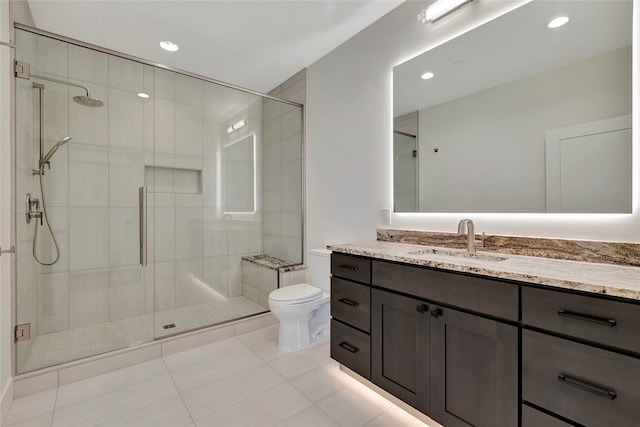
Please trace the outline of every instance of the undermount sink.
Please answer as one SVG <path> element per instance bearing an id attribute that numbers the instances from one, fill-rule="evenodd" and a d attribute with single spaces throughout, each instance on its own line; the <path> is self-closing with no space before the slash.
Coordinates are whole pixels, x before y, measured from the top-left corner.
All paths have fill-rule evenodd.
<path id="1" fill-rule="evenodd" d="M 510 258 L 506 257 L 497 255 L 492 255 L 484 253 L 478 253 L 472 254 L 468 252 L 460 250 L 447 249 L 441 248 L 428 248 L 408 252 L 409 255 L 428 255 L 447 256 L 459 258 L 463 258 L 479 260 L 486 261 L 498 262 L 506 260 Z"/>

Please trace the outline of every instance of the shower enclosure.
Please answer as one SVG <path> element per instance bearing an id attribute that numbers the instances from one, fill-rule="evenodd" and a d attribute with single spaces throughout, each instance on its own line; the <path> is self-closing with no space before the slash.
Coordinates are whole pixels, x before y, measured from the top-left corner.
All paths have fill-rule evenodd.
<path id="1" fill-rule="evenodd" d="M 266 312 L 268 293 L 278 286 L 278 268 L 302 263 L 302 106 L 251 92 L 19 25 L 16 31 L 16 118 L 15 153 L 16 301 L 16 325 L 29 331 L 29 338 L 16 342 L 16 373 L 22 373 L 150 341 L 174 334 Z M 266 265 L 275 266 L 263 281 L 255 278 Z"/>

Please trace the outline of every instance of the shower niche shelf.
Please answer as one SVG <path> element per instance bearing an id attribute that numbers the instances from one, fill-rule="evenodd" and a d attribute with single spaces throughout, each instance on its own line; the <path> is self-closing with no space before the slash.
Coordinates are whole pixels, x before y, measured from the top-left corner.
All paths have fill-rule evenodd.
<path id="1" fill-rule="evenodd" d="M 194 194 L 202 194 L 202 170 L 171 167 L 145 166 L 145 181 L 148 185 L 149 191 L 157 193 L 171 193 Z"/>

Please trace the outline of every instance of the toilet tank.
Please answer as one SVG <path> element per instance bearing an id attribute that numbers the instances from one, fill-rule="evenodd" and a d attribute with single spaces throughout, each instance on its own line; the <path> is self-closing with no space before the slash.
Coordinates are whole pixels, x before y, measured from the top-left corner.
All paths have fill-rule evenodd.
<path id="1" fill-rule="evenodd" d="M 330 259 L 331 251 L 324 249 L 312 249 L 307 263 L 310 283 L 315 286 L 325 291 L 329 292 L 330 288 Z"/>

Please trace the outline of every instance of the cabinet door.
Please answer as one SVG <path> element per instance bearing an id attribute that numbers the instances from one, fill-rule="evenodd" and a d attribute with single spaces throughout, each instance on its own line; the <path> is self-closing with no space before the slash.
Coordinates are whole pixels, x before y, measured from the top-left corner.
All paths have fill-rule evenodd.
<path id="1" fill-rule="evenodd" d="M 429 405 L 429 306 L 420 300 L 376 289 L 372 292 L 372 322 L 371 326 L 372 358 L 372 381 L 376 384 L 410 405 L 427 414 Z"/>
<path id="2" fill-rule="evenodd" d="M 451 309 L 431 306 L 431 375 L 432 387 L 430 416 L 447 427 L 469 426 L 480 427 L 510 427 L 518 425 L 518 334 L 517 327 Z"/>

